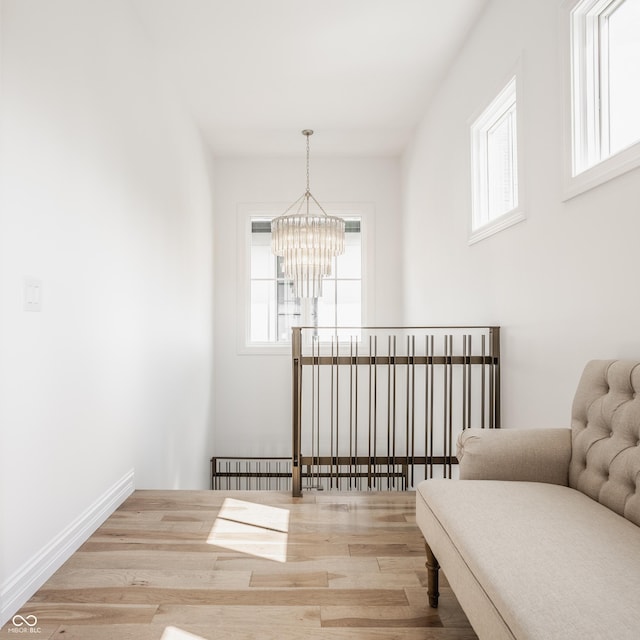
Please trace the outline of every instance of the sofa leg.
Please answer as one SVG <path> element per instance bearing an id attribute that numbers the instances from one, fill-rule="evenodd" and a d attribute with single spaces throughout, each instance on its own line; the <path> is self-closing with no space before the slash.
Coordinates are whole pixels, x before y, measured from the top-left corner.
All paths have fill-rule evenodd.
<path id="1" fill-rule="evenodd" d="M 440 566 L 429 545 L 425 541 L 426 554 L 427 558 L 426 567 L 428 571 L 428 595 L 429 603 L 432 608 L 438 608 L 438 603 L 439 593 L 438 589 L 439 585 L 439 572 Z"/>

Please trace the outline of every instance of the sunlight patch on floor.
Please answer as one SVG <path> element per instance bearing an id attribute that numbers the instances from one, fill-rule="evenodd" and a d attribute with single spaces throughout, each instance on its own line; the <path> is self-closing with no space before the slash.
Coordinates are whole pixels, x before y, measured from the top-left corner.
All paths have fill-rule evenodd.
<path id="1" fill-rule="evenodd" d="M 287 552 L 289 517 L 289 510 L 230 498 L 226 498 L 214 523 L 208 538 L 208 543 L 230 550 L 280 562 L 286 562 Z"/>
<path id="2" fill-rule="evenodd" d="M 202 636 L 196 635 L 183 630 L 173 626 L 169 626 L 165 628 L 160 640 L 205 640 Z"/>

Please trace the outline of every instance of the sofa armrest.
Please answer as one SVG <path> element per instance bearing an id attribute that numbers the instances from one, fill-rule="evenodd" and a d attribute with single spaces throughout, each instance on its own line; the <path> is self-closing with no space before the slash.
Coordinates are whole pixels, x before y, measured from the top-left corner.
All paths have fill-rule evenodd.
<path id="1" fill-rule="evenodd" d="M 460 479 L 508 480 L 542 482 L 567 486 L 572 443 L 571 442 L 571 429 L 466 429 L 458 439 L 458 458 L 460 465 Z"/>

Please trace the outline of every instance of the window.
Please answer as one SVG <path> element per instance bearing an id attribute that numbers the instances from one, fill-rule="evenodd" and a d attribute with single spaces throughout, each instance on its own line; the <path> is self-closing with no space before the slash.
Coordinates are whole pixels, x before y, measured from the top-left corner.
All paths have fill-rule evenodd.
<path id="1" fill-rule="evenodd" d="M 566 171 L 568 196 L 574 195 L 603 182 L 640 164 L 640 85 L 638 78 L 640 59 L 640 0 L 568 0 L 564 6 L 567 17 L 569 85 L 571 89 L 567 106 L 570 136 L 568 167 Z"/>
<path id="2" fill-rule="evenodd" d="M 289 345 L 292 326 L 308 326 L 317 323 L 321 327 L 357 327 L 363 324 L 363 299 L 362 282 L 363 248 L 362 217 L 342 215 L 346 222 L 345 252 L 334 260 L 331 276 L 323 280 L 323 296 L 317 300 L 294 298 L 292 283 L 284 278 L 282 267 L 282 259 L 271 252 L 271 219 L 276 216 L 251 215 L 249 219 L 250 234 L 249 249 L 249 304 L 247 341 L 249 345 Z"/>
<path id="3" fill-rule="evenodd" d="M 520 201 L 518 177 L 517 106 L 516 78 L 514 76 L 500 93 L 471 125 L 472 204 L 471 244 L 525 218 L 519 207 Z"/>
<path id="4" fill-rule="evenodd" d="M 606 39 L 602 53 L 603 70 L 607 74 L 602 83 L 606 90 L 603 94 L 602 100 L 604 112 L 603 121 L 603 154 L 612 155 L 640 140 L 640 86 L 638 73 L 640 68 L 640 0 L 625 0 L 609 4 L 607 15 L 602 20 L 603 39 Z"/>

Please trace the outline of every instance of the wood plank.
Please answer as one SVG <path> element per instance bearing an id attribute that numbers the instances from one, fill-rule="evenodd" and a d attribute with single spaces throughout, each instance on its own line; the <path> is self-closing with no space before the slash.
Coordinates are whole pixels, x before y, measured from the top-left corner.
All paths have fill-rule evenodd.
<path id="1" fill-rule="evenodd" d="M 414 572 L 392 573 L 354 573 L 350 571 L 346 571 L 341 573 L 328 573 L 329 588 L 346 589 L 350 589 L 371 588 L 375 589 L 386 588 L 396 588 L 419 587 L 421 584 L 419 576 Z"/>
<path id="2" fill-rule="evenodd" d="M 85 625 L 61 624 L 52 637 L 52 640 L 169 640 L 165 626 L 150 624 L 122 624 L 100 625 Z M 209 636 L 199 635 L 196 640 L 204 639 L 218 640 L 209 628 Z M 187 637 L 183 637 L 179 640 L 194 640 Z"/>
<path id="3" fill-rule="evenodd" d="M 329 581 L 327 571 L 321 571 L 319 572 L 294 572 L 266 573 L 254 572 L 251 577 L 250 586 L 260 588 L 274 588 L 329 587 Z"/>
<path id="4" fill-rule="evenodd" d="M 74 568 L 119 569 L 125 570 L 130 569 L 165 569 L 169 570 L 196 569 L 213 570 L 219 555 L 212 547 L 208 546 L 201 552 L 190 552 L 186 551 L 181 553 L 167 552 L 160 552 L 146 549 L 121 551 L 115 550 L 110 550 L 102 552 L 76 552 L 64 565 L 65 569 Z"/>
<path id="5" fill-rule="evenodd" d="M 374 557 L 324 556 L 313 558 L 306 558 L 300 559 L 288 557 L 286 563 L 278 563 L 265 559 L 239 555 L 235 557 L 220 555 L 215 564 L 215 570 L 226 571 L 224 570 L 239 571 L 244 570 L 273 573 L 282 572 L 287 573 L 293 570 L 301 572 L 310 572 L 325 571 L 329 573 L 338 573 L 346 571 L 350 574 L 373 573 L 378 572 L 378 560 Z M 348 557 L 348 566 L 344 563 Z"/>
<path id="6" fill-rule="evenodd" d="M 377 561 L 381 572 L 386 573 L 392 573 L 418 571 L 426 571 L 425 567 L 426 557 L 413 552 L 408 556 L 402 556 L 398 555 L 392 556 L 385 556 L 377 557 Z"/>
<path id="7" fill-rule="evenodd" d="M 199 588 L 238 589 L 250 587 L 252 571 L 224 571 L 148 569 L 111 569 L 63 568 L 51 577 L 43 586 L 43 590 L 78 588 L 127 587 L 132 586 L 170 588 Z"/>
<path id="8" fill-rule="evenodd" d="M 78 550 L 89 552 L 107 552 L 111 551 L 116 552 L 132 551 L 136 552 L 143 551 L 158 551 L 177 552 L 181 554 L 189 552 L 212 554 L 212 547 L 208 543 L 168 542 L 153 542 L 149 543 L 141 542 L 131 542 L 123 540 L 102 541 L 98 539 L 88 541 Z"/>
<path id="9" fill-rule="evenodd" d="M 330 627 L 349 627 L 370 628 L 439 627 L 444 626 L 435 610 L 428 611 L 421 608 L 413 608 L 409 606 L 393 607 L 386 606 L 378 607 L 359 606 L 355 607 L 336 606 L 332 607 L 321 607 L 321 624 L 323 628 Z"/>
<path id="10" fill-rule="evenodd" d="M 113 541 L 126 541 L 130 543 L 167 542 L 174 544 L 184 541 L 186 543 L 206 543 L 210 527 L 203 530 L 203 522 L 194 523 L 190 521 L 185 523 L 155 523 L 151 525 L 134 528 L 129 525 L 125 528 L 121 526 L 116 528 L 109 526 L 104 526 L 97 530 L 92 537 L 94 541 L 108 542 Z"/>
<path id="11" fill-rule="evenodd" d="M 259 605 L 270 606 L 294 605 L 298 606 L 344 604 L 376 606 L 389 605 L 405 605 L 409 603 L 402 589 L 307 589 L 285 590 L 255 589 L 245 590 L 196 589 L 163 589 L 152 587 L 131 586 L 126 588 L 112 587 L 85 589 L 41 589 L 31 598 L 31 603 L 54 603 L 147 604 L 242 605 Z"/>
<path id="12" fill-rule="evenodd" d="M 399 556 L 406 558 L 411 556 L 422 557 L 424 554 L 412 549 L 408 545 L 394 542 L 393 543 L 353 544 L 349 544 L 349 551 L 351 556 L 373 556 L 378 557 Z"/>
<path id="13" fill-rule="evenodd" d="M 240 627 L 259 629 L 272 626 L 278 626 L 285 620 L 287 625 L 309 628 L 319 628 L 321 623 L 320 612 L 320 606 L 280 606 L 264 607 L 260 605 L 225 606 L 224 605 L 212 606 L 162 605 L 158 609 L 154 618 L 154 623 L 183 627 L 187 625 L 211 625 L 214 620 L 216 626 Z"/>

